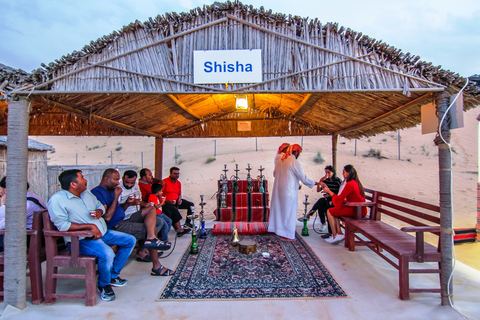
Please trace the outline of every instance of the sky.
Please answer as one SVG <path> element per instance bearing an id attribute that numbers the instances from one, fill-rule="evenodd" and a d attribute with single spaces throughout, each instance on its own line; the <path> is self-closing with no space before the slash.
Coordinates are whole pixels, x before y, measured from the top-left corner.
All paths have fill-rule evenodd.
<path id="1" fill-rule="evenodd" d="M 333 1 L 315 0 L 243 0 L 243 4 L 250 4 L 257 8 L 261 6 L 272 11 L 312 18 L 318 18 L 322 23 L 335 22 L 342 26 L 347 27 L 415 55 L 419 55 L 421 59 L 455 72 L 465 77 L 480 73 L 480 0 L 403 0 L 399 1 L 385 0 L 337 0 Z M 74 0 L 0 0 L 0 62 L 15 69 L 22 69 L 29 72 L 76 50 L 80 51 L 84 46 L 101 37 L 109 34 L 136 20 L 145 21 L 149 18 L 168 12 L 182 12 L 215 2 L 202 0 Z"/>

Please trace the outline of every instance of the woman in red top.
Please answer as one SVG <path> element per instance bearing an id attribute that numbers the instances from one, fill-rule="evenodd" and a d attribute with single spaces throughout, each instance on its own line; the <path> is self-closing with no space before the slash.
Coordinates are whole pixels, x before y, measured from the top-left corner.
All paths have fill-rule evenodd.
<path id="1" fill-rule="evenodd" d="M 343 240 L 345 236 L 342 232 L 340 225 L 339 216 L 347 216 L 354 217 L 354 208 L 352 207 L 344 206 L 344 202 L 365 202 L 365 195 L 363 186 L 360 181 L 356 169 L 351 165 L 346 165 L 343 170 L 343 174 L 344 180 L 342 184 L 338 195 L 334 194 L 326 185 L 322 186 L 324 191 L 331 195 L 334 207 L 327 210 L 328 221 L 329 221 L 332 231 L 332 237 L 325 239 L 327 243 L 336 244 Z M 362 216 L 366 216 L 367 212 L 366 208 L 363 207 L 362 212 Z"/>

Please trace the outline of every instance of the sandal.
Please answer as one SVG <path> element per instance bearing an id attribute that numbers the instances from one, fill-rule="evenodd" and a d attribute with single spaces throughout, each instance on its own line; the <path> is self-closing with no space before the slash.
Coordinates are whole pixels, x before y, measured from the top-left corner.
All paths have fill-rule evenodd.
<path id="1" fill-rule="evenodd" d="M 144 243 L 144 247 L 148 250 L 169 250 L 171 246 L 169 245 L 167 245 L 163 242 L 156 238 L 152 239 L 146 239 Z"/>
<path id="2" fill-rule="evenodd" d="M 170 276 L 174 275 L 175 272 L 163 266 L 159 267 L 161 268 L 155 269 L 151 268 L 151 275 L 154 276 Z M 164 267 L 165 269 L 165 270 L 162 274 L 161 272 Z"/>

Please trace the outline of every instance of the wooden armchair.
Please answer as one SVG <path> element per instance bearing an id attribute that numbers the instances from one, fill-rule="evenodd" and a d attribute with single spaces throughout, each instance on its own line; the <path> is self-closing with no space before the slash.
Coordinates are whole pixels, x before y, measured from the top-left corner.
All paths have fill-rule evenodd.
<path id="1" fill-rule="evenodd" d="M 43 235 L 42 228 L 43 230 L 42 213 L 44 211 L 35 211 L 33 217 L 32 228 L 26 232 L 30 239 L 27 252 L 27 263 L 28 267 L 26 275 L 30 277 L 31 288 L 31 292 L 27 292 L 27 296 L 32 297 L 32 304 L 37 305 L 43 302 L 44 298 L 42 276 L 41 263 L 46 259 L 44 247 L 42 245 Z M 2 291 L 0 292 L 0 296 L 4 296 L 3 284 L 4 282 L 4 253 L 0 252 L 0 281 L 2 284 Z M 0 234 L 4 235 L 6 230 L 0 230 Z"/>
<path id="2" fill-rule="evenodd" d="M 45 304 L 53 304 L 56 298 L 86 299 L 86 306 L 94 306 L 96 303 L 96 258 L 91 256 L 84 256 L 79 254 L 79 237 L 89 237 L 94 235 L 89 231 L 58 231 L 51 221 L 48 211 L 44 210 L 43 215 L 46 255 L 47 260 L 45 286 Z M 81 295 L 75 294 L 56 294 L 57 278 L 66 279 L 85 279 L 86 285 L 86 293 Z M 59 250 L 57 246 L 57 239 L 65 236 L 71 237 L 71 250 Z M 85 274 L 61 273 L 57 272 L 59 267 L 80 268 L 85 268 Z"/>

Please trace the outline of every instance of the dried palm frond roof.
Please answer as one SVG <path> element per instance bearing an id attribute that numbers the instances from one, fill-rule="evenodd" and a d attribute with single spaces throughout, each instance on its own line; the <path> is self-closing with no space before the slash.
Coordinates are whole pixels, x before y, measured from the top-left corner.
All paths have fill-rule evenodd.
<path id="1" fill-rule="evenodd" d="M 35 86 L 29 93 L 33 101 L 31 128 L 35 134 L 110 134 L 117 131 L 121 134 L 149 135 L 163 137 L 251 136 L 339 134 L 351 138 L 374 135 L 381 132 L 416 126 L 420 121 L 420 106 L 433 101 L 436 93 L 446 90 L 454 94 L 466 83 L 466 79 L 453 72 L 420 60 L 419 56 L 403 52 L 390 45 L 334 23 L 323 24 L 318 20 L 283 14 L 230 1 L 197 8 L 183 13 L 166 13 L 143 22 L 137 21 L 95 41 L 32 72 L 27 82 Z M 192 50 L 252 49 L 261 47 L 264 61 L 263 82 L 250 84 L 212 85 L 193 84 Z M 471 83 L 464 91 L 464 105 L 466 110 L 480 104 L 480 89 Z M 249 114 L 235 114 L 235 93 L 248 93 L 251 107 Z M 247 132 L 237 130 L 240 121 L 250 121 L 252 130 Z"/>

